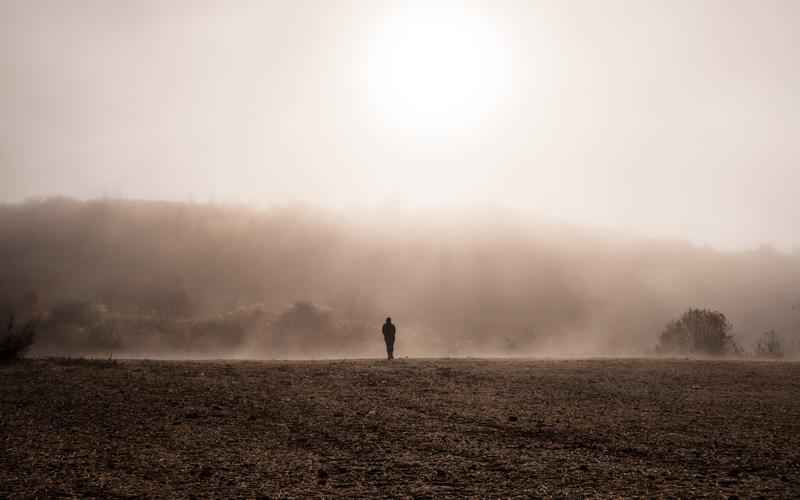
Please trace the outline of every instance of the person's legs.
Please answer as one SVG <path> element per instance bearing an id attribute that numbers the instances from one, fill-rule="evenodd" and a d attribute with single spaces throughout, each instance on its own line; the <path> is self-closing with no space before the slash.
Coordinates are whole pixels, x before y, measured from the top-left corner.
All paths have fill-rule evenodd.
<path id="1" fill-rule="evenodd" d="M 387 358 L 389 360 L 393 360 L 394 340 L 395 339 L 388 337 L 384 339 L 386 344 Z"/>

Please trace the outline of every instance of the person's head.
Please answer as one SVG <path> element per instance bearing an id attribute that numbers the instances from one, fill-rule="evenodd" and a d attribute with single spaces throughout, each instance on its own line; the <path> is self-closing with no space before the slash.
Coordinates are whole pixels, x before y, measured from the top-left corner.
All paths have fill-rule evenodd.
<path id="1" fill-rule="evenodd" d="M 387 317 L 386 319 L 386 323 L 391 323 L 391 317 Z"/>

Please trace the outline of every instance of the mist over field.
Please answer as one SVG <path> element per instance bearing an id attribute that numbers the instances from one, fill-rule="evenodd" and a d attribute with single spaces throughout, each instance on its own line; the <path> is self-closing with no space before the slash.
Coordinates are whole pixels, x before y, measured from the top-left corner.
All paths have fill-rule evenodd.
<path id="1" fill-rule="evenodd" d="M 381 323 L 389 315 L 398 322 L 398 355 L 617 355 L 650 353 L 664 325 L 692 307 L 725 313 L 741 346 L 747 349 L 764 331 L 773 330 L 791 347 L 800 333 L 800 257 L 797 252 L 798 121 L 797 2 L 782 1 L 571 2 L 366 0 L 222 3 L 11 0 L 0 2 L 0 201 L 0 295 L 7 309 L 43 316 L 33 353 L 259 357 L 374 356 L 382 354 Z"/>
<path id="2" fill-rule="evenodd" d="M 298 206 L 259 210 L 238 206 L 171 202 L 50 199 L 0 207 L 0 281 L 5 309 L 44 315 L 43 327 L 33 351 L 42 354 L 112 354 L 116 356 L 184 356 L 274 358 L 381 356 L 380 325 L 390 315 L 398 325 L 398 356 L 548 356 L 641 355 L 651 353 L 663 325 L 690 307 L 717 309 L 729 316 L 737 342 L 748 348 L 763 331 L 774 329 L 794 346 L 800 331 L 800 311 L 794 309 L 800 287 L 800 256 L 763 247 L 753 251 L 721 252 L 676 241 L 659 241 L 517 217 L 513 212 L 498 210 L 385 210 L 380 213 L 351 213 Z"/>
<path id="3" fill-rule="evenodd" d="M 800 139 L 800 0 L 0 0 L 0 498 L 800 498 Z"/>

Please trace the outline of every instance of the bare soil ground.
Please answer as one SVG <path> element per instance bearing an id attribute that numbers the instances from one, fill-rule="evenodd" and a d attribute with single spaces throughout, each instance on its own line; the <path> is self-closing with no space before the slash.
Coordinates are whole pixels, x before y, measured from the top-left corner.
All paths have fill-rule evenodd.
<path id="1" fill-rule="evenodd" d="M 30 360 L 0 368 L 0 497 L 163 498 L 364 497 L 561 497 L 593 496 L 756 497 L 800 497 L 800 363 L 777 363 L 640 360 L 511 361 L 462 359 L 436 360 L 281 362 L 194 362 Z"/>

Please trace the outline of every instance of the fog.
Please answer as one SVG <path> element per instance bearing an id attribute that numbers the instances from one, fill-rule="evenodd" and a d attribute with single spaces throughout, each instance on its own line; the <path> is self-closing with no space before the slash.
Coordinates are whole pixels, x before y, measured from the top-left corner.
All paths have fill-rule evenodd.
<path id="1" fill-rule="evenodd" d="M 623 235 L 532 220 L 503 211 L 390 210 L 368 214 L 295 206 L 265 210 L 222 205 L 102 200 L 88 202 L 58 199 L 4 206 L 0 211 L 3 306 L 45 315 L 36 350 L 39 354 L 85 353 L 122 356 L 293 358 L 380 356 L 383 346 L 380 328 L 384 318 L 390 315 L 398 326 L 399 356 L 551 356 L 644 355 L 652 352 L 662 327 L 691 306 L 718 309 L 730 317 L 738 341 L 748 348 L 763 331 L 774 329 L 794 346 L 800 332 L 797 289 L 800 284 L 800 256 L 765 248 L 749 252 L 720 252 L 679 242 L 627 238 Z"/>
<path id="2" fill-rule="evenodd" d="M 381 355 L 379 328 L 386 315 L 397 319 L 400 355 L 639 355 L 650 352 L 663 325 L 690 307 L 718 309 L 729 317 L 744 347 L 769 328 L 798 342 L 798 198 L 800 191 L 799 3 L 791 1 L 410 1 L 351 0 L 243 1 L 0 0 L 0 307 L 44 318 L 36 353 L 112 352 L 133 356 L 343 357 Z"/>
<path id="3" fill-rule="evenodd" d="M 2 0 L 0 14 L 0 200 L 13 201 L 56 194 L 85 199 L 104 197 L 251 204 L 265 208 L 299 201 L 330 209 L 372 210 L 387 204 L 409 208 L 493 206 L 540 218 L 658 238 L 678 239 L 726 250 L 751 250 L 765 243 L 790 251 L 798 247 L 796 200 L 800 183 L 796 134 L 800 127 L 797 2 L 787 1 L 479 1 L 201 1 Z"/>

